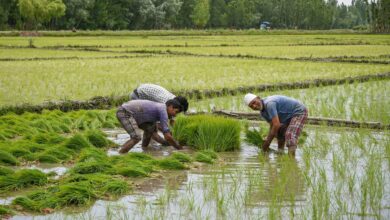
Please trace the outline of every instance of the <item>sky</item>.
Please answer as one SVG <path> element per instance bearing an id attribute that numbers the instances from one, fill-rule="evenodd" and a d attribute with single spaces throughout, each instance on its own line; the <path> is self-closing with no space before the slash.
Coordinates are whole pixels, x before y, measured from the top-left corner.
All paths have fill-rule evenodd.
<path id="1" fill-rule="evenodd" d="M 346 5 L 351 5 L 352 0 L 338 0 L 338 2 L 339 4 L 344 3 Z"/>

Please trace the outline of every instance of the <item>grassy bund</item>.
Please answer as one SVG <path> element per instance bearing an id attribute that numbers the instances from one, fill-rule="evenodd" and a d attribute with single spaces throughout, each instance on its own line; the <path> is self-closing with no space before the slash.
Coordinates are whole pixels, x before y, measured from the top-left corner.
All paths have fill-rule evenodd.
<path id="1" fill-rule="evenodd" d="M 20 37 L 14 32 L 0 32 L 0 179 L 0 217 L 32 217 L 52 219 L 157 219 L 227 219 L 347 219 L 362 218 L 387 219 L 390 215 L 390 135 L 387 130 L 379 131 L 357 128 L 353 129 L 305 126 L 295 159 L 287 157 L 284 152 L 275 150 L 276 143 L 271 144 L 272 152 L 264 155 L 259 149 L 268 130 L 268 125 L 264 123 L 255 126 L 251 123 L 206 115 L 177 117 L 176 125 L 172 128 L 175 138 L 192 148 L 193 152 L 170 152 L 162 156 L 153 156 L 149 153 L 131 152 L 126 155 L 109 156 L 108 152 L 117 145 L 107 137 L 107 131 L 120 128 L 113 107 L 126 100 L 128 95 L 138 84 L 146 82 L 159 84 L 190 98 L 190 110 L 209 111 L 213 108 L 235 111 L 250 111 L 242 102 L 242 94 L 252 90 L 263 97 L 275 94 L 283 94 L 302 100 L 308 108 L 310 116 L 390 123 L 389 108 L 390 38 L 386 35 L 374 35 L 362 33 L 276 31 L 272 32 L 244 31 L 190 31 L 128 32 L 85 32 L 81 33 L 45 32 L 39 37 Z M 45 171 L 44 166 L 65 167 L 63 174 Z"/>

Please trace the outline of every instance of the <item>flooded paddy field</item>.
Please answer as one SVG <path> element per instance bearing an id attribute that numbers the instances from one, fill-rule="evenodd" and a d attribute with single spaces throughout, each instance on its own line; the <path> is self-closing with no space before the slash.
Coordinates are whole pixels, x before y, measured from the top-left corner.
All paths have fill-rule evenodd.
<path id="1" fill-rule="evenodd" d="M 240 151 L 232 152 L 218 153 L 218 160 L 213 164 L 194 163 L 189 170 L 179 171 L 165 171 L 153 175 L 149 178 L 137 181 L 133 192 L 114 201 L 97 200 L 91 207 L 86 209 L 70 208 L 47 215 L 15 215 L 10 219 L 243 219 L 335 219 L 358 219 L 362 218 L 375 219 L 385 219 L 390 217 L 390 149 L 390 133 L 367 130 L 339 129 L 324 129 L 320 127 L 307 126 L 308 137 L 305 143 L 298 148 L 296 158 L 292 159 L 282 152 L 277 152 L 276 143 L 270 147 L 276 150 L 263 154 L 258 147 L 242 142 Z M 159 157 L 165 157 L 173 152 L 171 148 L 154 145 L 147 153 Z M 121 130 L 106 131 L 115 142 L 120 143 L 128 138 Z M 137 145 L 132 151 L 138 152 L 143 150 Z M 116 149 L 109 149 L 109 154 L 115 154 Z M 186 149 L 185 153 L 192 154 L 193 151 Z"/>

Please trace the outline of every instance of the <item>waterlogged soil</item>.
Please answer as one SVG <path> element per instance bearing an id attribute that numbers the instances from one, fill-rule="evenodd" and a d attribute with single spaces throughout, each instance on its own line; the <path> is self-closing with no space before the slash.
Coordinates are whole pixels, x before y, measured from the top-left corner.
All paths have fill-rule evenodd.
<path id="1" fill-rule="evenodd" d="M 373 151 L 384 148 L 383 144 L 389 143 L 390 134 L 385 132 L 376 132 L 368 131 L 364 134 L 358 134 L 353 130 L 327 130 L 310 127 L 305 129 L 308 133 L 308 138 L 305 144 L 299 148 L 294 159 L 286 157 L 286 152 L 278 152 L 275 142 L 271 145 L 272 151 L 265 155 L 255 146 L 249 145 L 243 142 L 240 151 L 219 153 L 219 159 L 212 165 L 194 162 L 187 171 L 169 171 L 152 174 L 150 178 L 135 181 L 133 193 L 111 201 L 98 200 L 91 207 L 82 209 L 74 207 L 47 215 L 28 216 L 24 215 L 14 216 L 10 219 L 142 219 L 259 219 L 270 218 L 283 219 L 287 218 L 310 219 L 316 216 L 322 218 L 334 217 L 338 218 L 359 219 L 363 216 L 369 219 L 382 218 L 387 220 L 390 216 L 390 165 L 387 159 L 383 159 L 377 168 L 381 171 L 382 183 L 380 188 L 382 195 L 379 199 L 380 208 L 376 209 L 366 208 L 367 212 L 362 212 L 363 197 L 361 191 L 361 183 L 366 175 L 367 159 L 360 151 Z M 345 151 L 346 143 L 351 151 L 350 160 L 339 160 L 338 163 L 345 163 L 345 172 L 354 174 L 355 181 L 348 185 L 345 180 L 339 179 L 339 174 L 333 162 L 338 155 L 341 159 Z M 154 156 L 164 157 L 169 155 L 176 150 L 170 147 L 164 147 L 154 143 L 146 152 Z M 105 131 L 116 144 L 123 144 L 130 137 L 122 130 Z M 358 143 L 353 143 L 354 135 L 363 136 L 362 141 Z M 135 152 L 142 152 L 142 148 L 138 144 L 130 151 Z M 110 149 L 107 155 L 118 155 L 118 149 Z M 191 150 L 187 148 L 184 153 L 194 154 Z M 320 143 L 328 147 L 318 147 Z M 350 192 L 347 186 L 352 184 Z M 366 146 L 356 147 L 362 143 Z M 323 210 L 326 214 L 317 210 Z"/>

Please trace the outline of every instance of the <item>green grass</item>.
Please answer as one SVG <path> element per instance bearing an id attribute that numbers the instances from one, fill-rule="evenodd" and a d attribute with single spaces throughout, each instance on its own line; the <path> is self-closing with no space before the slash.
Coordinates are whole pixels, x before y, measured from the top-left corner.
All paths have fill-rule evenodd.
<path id="1" fill-rule="evenodd" d="M 247 55 L 251 56 L 275 58 L 289 58 L 291 59 L 303 57 L 310 58 L 317 58 L 353 56 L 377 56 L 390 54 L 390 45 L 333 45 L 321 46 L 323 45 L 311 46 L 304 45 L 296 46 L 266 46 L 226 46 L 222 47 L 220 46 L 203 48 L 205 47 L 165 47 L 143 48 L 144 50 L 152 52 L 156 51 L 167 52 L 176 52 L 180 53 L 184 52 L 192 54 L 207 55 L 218 55 L 247 56 Z M 140 48 L 109 48 L 101 50 L 114 51 L 136 51 Z M 389 61 L 389 58 L 385 59 Z"/>
<path id="2" fill-rule="evenodd" d="M 356 64 L 344 63 L 321 63 L 289 61 L 239 59 L 193 57 L 171 57 L 157 57 L 145 58 L 85 61 L 80 60 L 33 62 L 1 62 L 2 68 L 0 75 L 0 83 L 4 86 L 0 87 L 0 94 L 8 94 L 0 97 L 0 105 L 15 105 L 23 103 L 39 104 L 47 100 L 57 100 L 61 99 L 82 100 L 89 99 L 96 96 L 121 95 L 126 95 L 141 83 L 135 76 L 141 73 L 143 77 L 142 82 L 147 82 L 159 84 L 171 90 L 198 89 L 209 89 L 234 88 L 244 85 L 248 86 L 268 83 L 293 82 L 321 78 L 337 78 L 382 73 L 390 70 L 387 65 Z M 109 71 L 111 80 L 107 81 L 106 75 Z M 39 80 L 35 75 L 40 74 Z M 16 91 L 13 93 L 7 93 L 12 90 Z M 164 78 L 159 77 L 163 74 Z"/>
<path id="3" fill-rule="evenodd" d="M 180 117 L 179 116 L 176 120 L 173 132 L 174 137 L 181 143 L 194 147 L 196 149 L 210 149 L 216 151 L 230 151 L 234 150 L 239 149 L 240 145 L 240 132 L 241 126 L 239 122 L 235 120 L 221 117 L 202 115 L 198 116 Z"/>
<path id="4" fill-rule="evenodd" d="M 322 117 L 361 121 L 376 121 L 385 124 L 390 124 L 390 118 L 388 111 L 390 104 L 387 100 L 387 95 L 390 91 L 390 80 L 382 80 L 380 81 L 373 81 L 362 83 L 356 83 L 345 85 L 330 86 L 304 89 L 288 90 L 264 92 L 257 95 L 264 97 L 272 95 L 283 95 L 295 98 L 303 102 L 308 108 L 309 117 Z M 222 97 L 191 102 L 190 109 L 198 111 L 209 111 L 214 107 L 217 109 L 222 109 L 234 111 L 255 112 L 248 107 L 243 103 L 244 94 L 234 96 Z"/>

